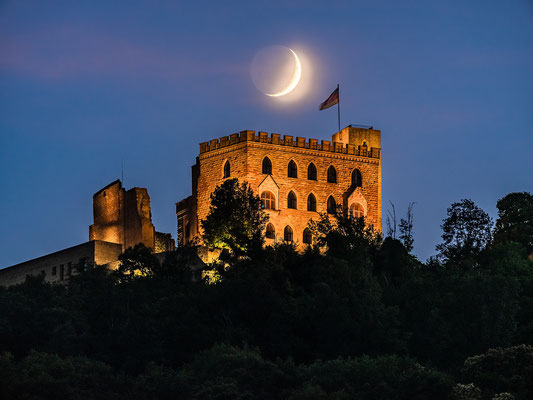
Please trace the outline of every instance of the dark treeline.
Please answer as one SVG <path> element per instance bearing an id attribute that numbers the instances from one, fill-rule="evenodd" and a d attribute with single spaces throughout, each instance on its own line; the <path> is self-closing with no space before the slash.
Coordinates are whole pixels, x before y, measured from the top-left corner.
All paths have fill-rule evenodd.
<path id="1" fill-rule="evenodd" d="M 397 240 L 394 228 L 385 239 L 358 219 L 339 214 L 333 217 L 324 215 L 311 225 L 315 244 L 301 254 L 289 243 L 263 248 L 264 212 L 248 187 L 230 179 L 213 194 L 211 213 L 204 224 L 206 243 L 223 250 L 219 261 L 209 266 L 208 279 L 192 281 L 189 265 L 195 247 L 181 248 L 160 263 L 147 248 L 137 246 L 121 255 L 122 266 L 114 273 L 96 266 L 71 277 L 68 286 L 44 284 L 42 277 L 28 277 L 24 284 L 0 290 L 0 397 L 18 399 L 182 399 L 533 399 L 533 262 L 527 257 L 533 253 L 533 195 L 513 192 L 497 202 L 499 214 L 496 224 L 470 200 L 463 200 L 449 207 L 437 256 L 423 264 L 411 254 L 413 225 L 412 206 Z"/>

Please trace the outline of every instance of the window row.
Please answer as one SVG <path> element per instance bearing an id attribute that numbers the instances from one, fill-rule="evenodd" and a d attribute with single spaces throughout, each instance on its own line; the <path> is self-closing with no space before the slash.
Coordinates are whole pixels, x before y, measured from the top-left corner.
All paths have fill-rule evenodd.
<path id="1" fill-rule="evenodd" d="M 290 242 L 294 242 L 294 237 L 292 228 L 288 224 L 284 229 L 283 240 Z M 302 242 L 306 244 L 312 244 L 312 235 L 311 231 L 306 227 L 303 232 L 302 238 Z M 269 223 L 266 228 L 266 238 L 271 239 L 275 239 L 276 237 L 275 228 L 273 224 Z"/>
<path id="2" fill-rule="evenodd" d="M 261 205 L 263 209 L 274 210 L 276 206 L 276 199 L 274 194 L 269 191 L 263 191 L 260 196 L 261 200 Z M 349 212 L 352 217 L 360 218 L 364 216 L 364 210 L 360 203 L 353 203 L 349 208 Z M 317 212 L 317 201 L 314 194 L 310 193 L 307 198 L 307 211 Z M 337 202 L 333 196 L 329 196 L 327 200 L 327 213 L 334 214 L 337 210 Z M 297 198 L 294 192 L 290 191 L 287 197 L 287 207 L 290 209 L 297 209 Z"/>
<path id="3" fill-rule="evenodd" d="M 351 176 L 351 185 L 353 188 L 362 187 L 362 173 L 357 169 L 353 169 Z M 288 165 L 287 177 L 296 178 L 298 177 L 298 169 L 296 164 L 292 159 Z M 272 164 L 269 158 L 265 157 L 262 163 L 262 174 L 272 175 Z M 317 169 L 314 163 L 310 163 L 307 169 L 307 179 L 317 181 Z M 332 183 L 337 183 L 337 172 L 334 166 L 329 166 L 327 173 L 327 182 Z M 226 161 L 223 168 L 223 179 L 231 177 L 231 169 L 230 162 Z"/>

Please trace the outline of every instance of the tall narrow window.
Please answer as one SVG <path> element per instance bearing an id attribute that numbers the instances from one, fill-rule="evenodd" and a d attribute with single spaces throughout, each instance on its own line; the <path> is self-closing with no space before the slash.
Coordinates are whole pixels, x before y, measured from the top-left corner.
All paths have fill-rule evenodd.
<path id="1" fill-rule="evenodd" d="M 297 178 L 297 167 L 296 163 L 292 160 L 291 160 L 288 165 L 288 177 Z"/>
<path id="2" fill-rule="evenodd" d="M 354 203 L 350 206 L 349 210 L 350 216 L 353 218 L 359 218 L 364 217 L 364 210 L 360 203 Z"/>
<path id="3" fill-rule="evenodd" d="M 263 160 L 262 165 L 262 173 L 265 174 L 271 175 L 272 173 L 272 164 L 269 158 L 267 157 L 266 156 Z"/>
<path id="4" fill-rule="evenodd" d="M 292 191 L 290 191 L 288 195 L 287 202 L 287 207 L 291 209 L 297 209 L 297 199 L 295 193 Z"/>
<path id="5" fill-rule="evenodd" d="M 331 214 L 335 214 L 336 212 L 336 208 L 337 208 L 335 200 L 332 196 L 330 196 L 327 201 L 327 213 Z"/>
<path id="6" fill-rule="evenodd" d="M 224 169 L 223 178 L 227 178 L 230 177 L 231 172 L 230 168 L 230 164 L 229 161 L 226 161 L 224 165 Z"/>
<path id="7" fill-rule="evenodd" d="M 354 169 L 351 176 L 351 182 L 352 188 L 362 187 L 362 177 L 361 173 L 358 169 Z"/>
<path id="8" fill-rule="evenodd" d="M 284 240 L 290 242 L 294 241 L 293 240 L 293 231 L 291 227 L 287 225 L 284 230 Z"/>
<path id="9" fill-rule="evenodd" d="M 317 180 L 317 170 L 315 165 L 313 164 L 315 163 L 310 163 L 308 167 L 308 180 Z"/>
<path id="10" fill-rule="evenodd" d="M 327 182 L 332 183 L 336 183 L 337 181 L 337 176 L 336 169 L 332 166 L 330 166 L 327 171 Z"/>
<path id="11" fill-rule="evenodd" d="M 266 228 L 266 238 L 273 239 L 275 239 L 275 229 L 273 225 L 274 224 L 269 223 Z"/>
<path id="12" fill-rule="evenodd" d="M 316 198 L 312 192 L 308 197 L 307 200 L 307 210 L 316 212 L 317 202 L 316 203 Z"/>
<path id="13" fill-rule="evenodd" d="M 262 208 L 274 210 L 276 201 L 275 202 L 275 197 L 272 193 L 268 191 L 264 191 L 261 195 L 261 204 Z"/>
<path id="14" fill-rule="evenodd" d="M 61 264 L 60 266 L 60 270 L 59 274 L 60 276 L 60 280 L 64 280 L 65 271 L 64 264 Z"/>
<path id="15" fill-rule="evenodd" d="M 307 244 L 311 244 L 312 242 L 312 236 L 311 231 L 307 228 L 305 228 L 303 232 L 303 243 Z"/>

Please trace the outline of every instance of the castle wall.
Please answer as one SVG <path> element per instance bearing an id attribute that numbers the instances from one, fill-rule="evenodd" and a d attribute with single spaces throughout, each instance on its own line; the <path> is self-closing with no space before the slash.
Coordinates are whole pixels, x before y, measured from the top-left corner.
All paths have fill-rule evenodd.
<path id="1" fill-rule="evenodd" d="M 94 223 L 89 228 L 89 240 L 100 240 L 115 243 L 124 244 L 124 190 L 120 181 L 116 180 L 97 192 L 93 196 L 93 215 Z"/>
<path id="2" fill-rule="evenodd" d="M 94 222 L 89 229 L 89 240 L 98 240 L 121 244 L 124 250 L 142 242 L 145 246 L 155 249 L 155 230 L 151 218 L 150 198 L 146 188 L 133 188 L 126 191 L 118 179 L 93 195 L 93 214 Z"/>
<path id="3" fill-rule="evenodd" d="M 382 224 L 381 205 L 381 164 L 380 131 L 347 127 L 339 134 L 334 135 L 334 143 L 324 140 L 320 143 L 314 139 L 296 138 L 261 132 L 257 135 L 252 131 L 245 131 L 225 137 L 200 144 L 200 154 L 196 162 L 197 176 L 193 176 L 193 190 L 196 184 L 197 189 L 188 200 L 191 204 L 187 207 L 184 201 L 178 203 L 178 226 L 180 218 L 201 221 L 208 215 L 210 203 L 210 195 L 224 180 L 224 163 L 230 161 L 231 171 L 230 178 L 237 178 L 241 181 L 247 180 L 258 195 L 264 190 L 262 183 L 268 175 L 262 174 L 262 160 L 267 156 L 271 161 L 273 182 L 267 184 L 278 186 L 277 210 L 266 210 L 276 231 L 276 240 L 283 240 L 284 227 L 288 225 L 292 228 L 294 241 L 302 243 L 303 232 L 310 219 L 319 219 L 319 213 L 326 213 L 328 196 L 333 196 L 337 204 L 347 209 L 354 200 L 363 205 L 366 212 L 366 222 L 381 231 Z M 352 171 L 356 168 L 362 173 L 363 185 L 354 192 L 351 179 Z M 307 211 L 307 196 L 312 192 L 317 200 L 317 212 Z M 327 182 L 327 171 L 330 166 L 335 167 L 337 174 L 337 183 Z M 317 171 L 317 180 L 308 180 L 307 169 L 311 162 L 315 164 Z M 289 209 L 287 198 L 290 191 L 294 192 L 297 198 L 297 209 Z M 288 177 L 288 165 L 291 160 L 296 163 L 298 170 L 297 178 Z M 201 229 L 191 230 L 188 240 L 201 233 Z M 273 242 L 267 239 L 267 243 Z"/>
<path id="4" fill-rule="evenodd" d="M 93 199 L 93 214 L 94 222 L 89 228 L 89 242 L 85 243 L 9 267 L 0 270 L 0 285 L 7 286 L 24 282 L 26 275 L 38 275 L 43 273 L 47 282 L 61 282 L 65 280 L 72 274 L 76 272 L 76 267 L 79 263 L 105 265 L 112 270 L 118 267 L 118 256 L 127 248 L 142 243 L 156 252 L 174 251 L 175 247 L 174 241 L 170 234 L 156 232 L 151 220 L 150 196 L 145 188 L 133 188 L 127 191 L 122 186 L 120 180 L 116 180 L 94 194 Z"/>
<path id="5" fill-rule="evenodd" d="M 6 268 L 0 270 L 0 285 L 7 286 L 23 283 L 27 275 L 36 276 L 43 274 L 46 282 L 53 283 L 60 283 L 67 280 L 70 276 L 76 274 L 78 267 L 83 267 L 90 264 L 105 265 L 111 264 L 117 260 L 122 251 L 122 247 L 120 244 L 98 241 L 91 241 L 56 252 Z"/>

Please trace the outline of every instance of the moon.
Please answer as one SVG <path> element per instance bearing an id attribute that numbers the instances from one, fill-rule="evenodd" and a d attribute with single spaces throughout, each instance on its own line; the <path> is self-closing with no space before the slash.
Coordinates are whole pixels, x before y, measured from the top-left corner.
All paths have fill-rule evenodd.
<path id="1" fill-rule="evenodd" d="M 263 48 L 255 55 L 250 67 L 250 71 L 253 83 L 262 93 L 270 97 L 274 97 L 278 98 L 287 95 L 296 89 L 302 78 L 302 63 L 295 51 L 288 47 L 276 45 Z"/>
<path id="2" fill-rule="evenodd" d="M 266 93 L 266 95 L 273 97 L 277 97 L 285 95 L 289 93 L 295 89 L 299 82 L 301 78 L 302 69 L 301 68 L 301 63 L 297 55 L 293 50 L 289 48 L 290 52 L 293 54 L 295 62 L 295 67 L 294 72 L 292 78 L 287 87 L 282 90 L 275 93 Z"/>

